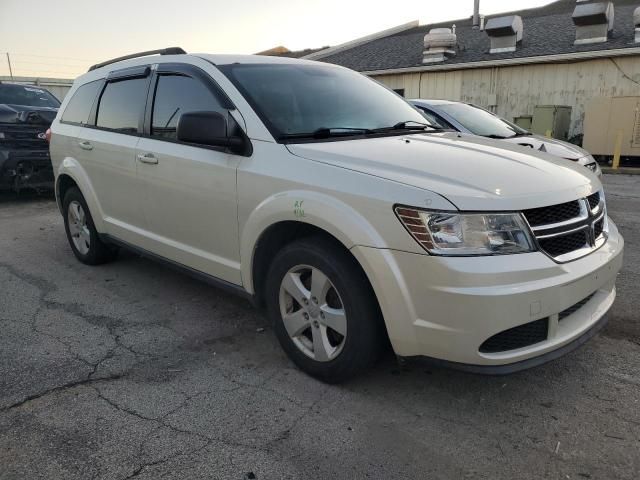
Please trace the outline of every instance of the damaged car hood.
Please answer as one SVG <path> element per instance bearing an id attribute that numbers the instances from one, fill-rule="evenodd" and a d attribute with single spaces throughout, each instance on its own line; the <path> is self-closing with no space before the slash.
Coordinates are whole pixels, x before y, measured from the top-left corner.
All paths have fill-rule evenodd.
<path id="1" fill-rule="evenodd" d="M 444 196 L 461 210 L 477 211 L 518 210 L 562 203 L 586 196 L 600 189 L 601 185 L 596 176 L 583 167 L 535 150 L 527 151 L 520 146 L 476 136 L 450 132 L 452 133 L 422 134 L 286 145 L 290 152 L 301 157 L 365 173 L 431 191 Z"/>

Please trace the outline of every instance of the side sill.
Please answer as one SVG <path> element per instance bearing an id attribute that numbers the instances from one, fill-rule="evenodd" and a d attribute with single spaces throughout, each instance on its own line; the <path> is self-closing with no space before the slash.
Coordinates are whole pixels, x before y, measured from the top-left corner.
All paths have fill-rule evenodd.
<path id="1" fill-rule="evenodd" d="M 500 365 L 477 365 L 454 362 L 423 356 L 409 357 L 400 357 L 404 360 L 421 362 L 425 364 L 482 375 L 495 376 L 503 376 L 537 367 L 557 359 L 579 348 L 602 330 L 608 322 L 608 316 L 606 313 L 601 319 L 582 335 L 571 342 L 557 349 L 542 355 L 510 364 Z"/>
<path id="2" fill-rule="evenodd" d="M 184 265 L 161 256 L 136 246 L 112 236 L 108 234 L 99 234 L 100 238 L 103 242 L 117 246 L 136 253 L 143 257 L 148 258 L 164 265 L 176 271 L 187 274 L 193 278 L 204 282 L 214 287 L 241 297 L 249 301 L 253 306 L 257 306 L 257 300 L 255 296 L 247 292 L 243 287 L 221 279 Z"/>

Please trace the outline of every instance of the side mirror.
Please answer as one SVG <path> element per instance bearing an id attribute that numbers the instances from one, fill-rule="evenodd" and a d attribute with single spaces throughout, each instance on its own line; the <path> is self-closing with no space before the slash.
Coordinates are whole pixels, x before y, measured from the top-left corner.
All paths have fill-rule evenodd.
<path id="1" fill-rule="evenodd" d="M 237 148 L 242 146 L 244 142 L 242 138 L 235 136 L 229 136 L 227 121 L 225 117 L 221 113 L 213 111 L 197 111 L 183 113 L 178 121 L 177 130 L 177 139 L 184 142 L 212 146 Z"/>

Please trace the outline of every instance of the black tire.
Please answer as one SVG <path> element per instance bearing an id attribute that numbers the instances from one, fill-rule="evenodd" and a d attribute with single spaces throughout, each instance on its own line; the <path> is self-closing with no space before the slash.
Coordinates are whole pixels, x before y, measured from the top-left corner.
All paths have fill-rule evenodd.
<path id="1" fill-rule="evenodd" d="M 320 237 L 312 237 L 289 244 L 278 253 L 271 264 L 266 278 L 265 297 L 268 314 L 274 325 L 275 332 L 282 347 L 293 362 L 306 373 L 327 383 L 340 383 L 355 376 L 374 365 L 383 349 L 386 332 L 375 295 L 364 273 L 353 257 L 339 243 Z M 346 331 L 340 351 L 335 358 L 325 361 L 318 361 L 303 352 L 289 335 L 284 323 L 280 305 L 280 290 L 285 274 L 298 266 L 307 266 L 321 271 L 333 285 L 346 315 Z M 312 327 L 308 327 L 307 334 L 313 334 Z"/>
<path id="2" fill-rule="evenodd" d="M 118 249 L 115 246 L 104 243 L 100 238 L 93 221 L 90 211 L 82 194 L 77 187 L 71 187 L 66 192 L 63 199 L 63 213 L 66 235 L 72 250 L 77 259 L 81 262 L 88 265 L 100 265 L 111 261 L 116 258 Z M 69 211 L 70 205 L 74 202 L 78 202 L 84 211 L 86 226 L 89 232 L 89 236 L 90 240 L 87 252 L 81 252 L 75 245 L 70 231 L 69 216 Z"/>

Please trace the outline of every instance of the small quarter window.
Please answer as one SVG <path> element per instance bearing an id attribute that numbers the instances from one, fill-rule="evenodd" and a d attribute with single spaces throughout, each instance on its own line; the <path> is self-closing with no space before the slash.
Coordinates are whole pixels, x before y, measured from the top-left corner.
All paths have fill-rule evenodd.
<path id="1" fill-rule="evenodd" d="M 448 129 L 454 129 L 451 125 L 439 116 L 433 113 L 422 108 L 420 108 L 420 111 L 427 120 L 432 124 L 437 127 Z"/>
<path id="2" fill-rule="evenodd" d="M 100 81 L 95 81 L 82 85 L 77 89 L 68 103 L 65 109 L 61 119 L 64 122 L 82 124 L 86 124 L 88 121 L 89 115 L 102 82 Z"/>
<path id="3" fill-rule="evenodd" d="M 172 139 L 177 139 L 177 127 L 180 116 L 185 112 L 202 111 L 212 111 L 225 112 L 226 110 L 212 92 L 201 82 L 191 77 L 180 75 L 160 75 L 158 79 L 153 107 L 151 131 L 151 136 Z"/>
<path id="4" fill-rule="evenodd" d="M 148 84 L 148 78 L 136 78 L 134 79 L 112 82 L 108 83 L 101 97 L 99 104 L 96 125 L 100 127 L 124 133 L 137 133 L 139 124 L 146 100 Z"/>

